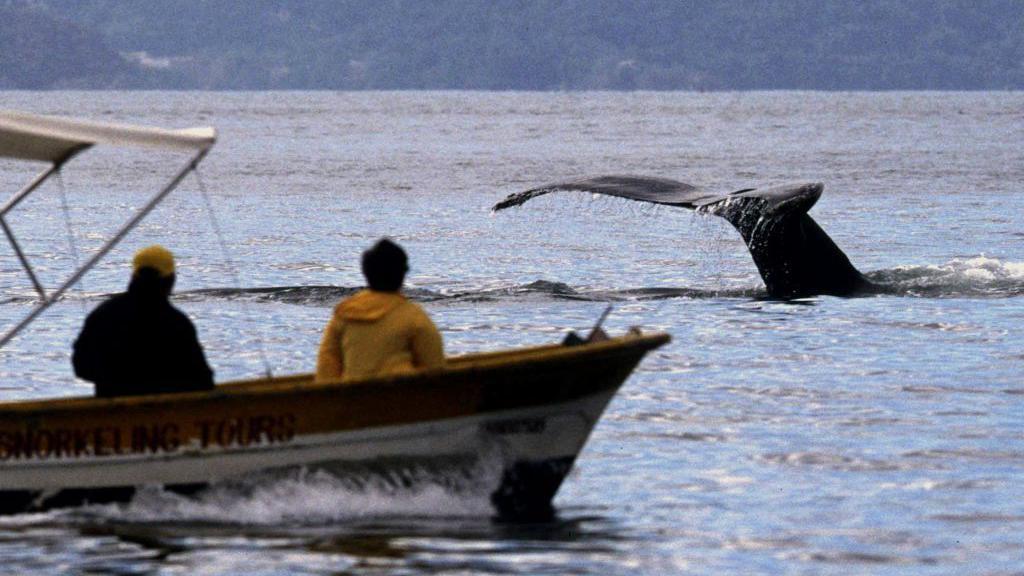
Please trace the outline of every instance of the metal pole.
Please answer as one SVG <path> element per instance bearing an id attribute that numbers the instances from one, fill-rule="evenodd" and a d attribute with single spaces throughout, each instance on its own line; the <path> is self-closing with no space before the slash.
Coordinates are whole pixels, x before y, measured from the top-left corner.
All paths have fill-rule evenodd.
<path id="1" fill-rule="evenodd" d="M 0 215 L 0 225 L 8 239 L 16 254 L 23 266 L 37 292 L 44 301 L 47 297 L 45 291 L 35 274 L 31 266 L 15 238 L 5 219 Z"/>
<path id="2" fill-rule="evenodd" d="M 178 186 L 184 177 L 198 165 L 208 152 L 207 148 L 197 153 L 173 178 L 166 186 L 143 207 L 102 247 L 61 286 L 53 292 L 49 298 L 45 298 L 32 312 L 0 339 L 0 349 L 16 336 L 19 332 L 56 301 L 101 259 L 110 251 L 150 212 L 172 191 Z"/>
<path id="3" fill-rule="evenodd" d="M 51 176 L 59 170 L 61 163 L 55 162 L 39 174 L 30 182 L 10 199 L 0 210 L 0 225 L 34 287 L 42 299 L 46 299 L 45 291 L 35 274 L 14 236 L 4 217 L 9 212 L 14 209 L 17 205 L 46 181 Z"/>
<path id="4" fill-rule="evenodd" d="M 41 173 L 27 185 L 10 199 L 0 210 L 0 219 L 14 208 L 26 197 L 30 194 L 48 179 L 53 174 L 59 170 L 61 164 L 54 163 Z"/>
<path id="5" fill-rule="evenodd" d="M 39 174 L 36 178 L 17 193 L 0 209 L 0 217 L 2 217 L 15 208 L 22 200 L 30 194 L 44 182 L 54 173 L 58 171 L 69 160 L 81 152 L 91 147 L 93 144 L 81 144 L 68 152 L 62 157 L 56 160 L 45 170 Z"/>

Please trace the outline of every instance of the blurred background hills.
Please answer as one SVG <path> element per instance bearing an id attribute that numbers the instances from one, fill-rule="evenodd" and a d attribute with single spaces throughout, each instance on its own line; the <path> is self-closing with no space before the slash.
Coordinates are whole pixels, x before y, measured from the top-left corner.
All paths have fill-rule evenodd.
<path id="1" fill-rule="evenodd" d="M 731 0 L 727 1 L 643 0 L 430 0 L 0 0 L 0 89 L 273 89 L 684 90 L 804 89 L 827 90 L 948 89 L 1024 89 L 1024 0 Z"/>

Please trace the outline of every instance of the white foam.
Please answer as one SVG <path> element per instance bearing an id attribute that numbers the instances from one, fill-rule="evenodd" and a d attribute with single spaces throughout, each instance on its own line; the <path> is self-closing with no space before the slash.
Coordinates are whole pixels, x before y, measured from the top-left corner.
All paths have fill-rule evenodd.
<path id="1" fill-rule="evenodd" d="M 954 259 L 939 265 L 900 266 L 868 275 L 883 284 L 889 284 L 911 292 L 922 291 L 930 294 L 935 293 L 939 295 L 1005 295 L 1010 296 L 1024 293 L 1024 262 L 1009 262 L 981 255 L 976 257 Z"/>
<path id="2" fill-rule="evenodd" d="M 41 525 L 53 524 L 59 521 L 60 517 L 68 515 L 68 510 L 52 510 L 47 512 L 29 513 L 0 516 L 0 528 L 20 528 Z"/>
<path id="3" fill-rule="evenodd" d="M 164 521 L 195 521 L 251 525 L 318 524 L 362 518 L 415 516 L 420 517 L 485 517 L 494 513 L 488 498 L 499 480 L 501 467 L 488 464 L 448 473 L 427 475 L 421 471 L 358 478 L 340 478 L 322 471 L 298 471 L 285 477 L 257 479 L 251 482 L 212 487 L 195 496 L 183 496 L 155 487 L 143 488 L 127 505 L 91 507 L 90 513 L 114 519 L 141 522 Z"/>
<path id="4" fill-rule="evenodd" d="M 944 264 L 937 266 L 933 265 L 915 268 L 923 268 L 936 274 L 945 275 L 954 275 L 958 274 L 988 279 L 1000 278 L 1004 279 L 1015 278 L 1024 279 L 1024 262 L 1004 262 L 998 259 L 982 255 L 977 257 L 964 259 L 954 259 Z M 916 267 L 908 267 L 896 269 L 912 269 Z"/>

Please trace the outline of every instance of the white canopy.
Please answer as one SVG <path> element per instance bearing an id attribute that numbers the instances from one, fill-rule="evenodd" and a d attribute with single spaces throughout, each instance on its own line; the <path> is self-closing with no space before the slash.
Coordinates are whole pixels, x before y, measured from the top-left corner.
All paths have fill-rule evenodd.
<path id="1" fill-rule="evenodd" d="M 41 299 L 34 309 L 16 325 L 0 337 L 0 348 L 8 342 L 41 313 L 54 303 L 103 257 L 111 250 L 191 172 L 196 170 L 199 163 L 216 140 L 216 130 L 211 127 L 171 130 L 83 121 L 0 110 L 0 158 L 42 161 L 50 164 L 0 208 L 0 230 L 9 242 Z M 63 284 L 50 293 L 44 288 L 5 219 L 10 212 L 52 176 L 59 173 L 62 165 L 77 152 L 95 144 L 104 144 L 113 146 L 159 148 L 192 152 L 191 158 L 152 199 L 144 205 L 96 252 L 83 264 L 79 266 Z"/>
<path id="2" fill-rule="evenodd" d="M 203 150 L 213 145 L 216 140 L 216 130 L 210 126 L 176 130 L 102 123 L 0 110 L 0 157 L 61 163 L 77 150 L 95 144 L 105 144 L 128 147 L 143 147 L 188 150 Z"/>

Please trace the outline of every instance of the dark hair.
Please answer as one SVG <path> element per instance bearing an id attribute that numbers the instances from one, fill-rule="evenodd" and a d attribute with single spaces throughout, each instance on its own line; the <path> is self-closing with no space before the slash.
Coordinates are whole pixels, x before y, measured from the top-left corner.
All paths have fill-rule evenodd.
<path id="1" fill-rule="evenodd" d="M 404 250 L 391 240 L 384 238 L 362 254 L 362 270 L 370 289 L 377 291 L 396 292 L 401 288 L 405 275 L 408 270 L 408 259 Z"/>

